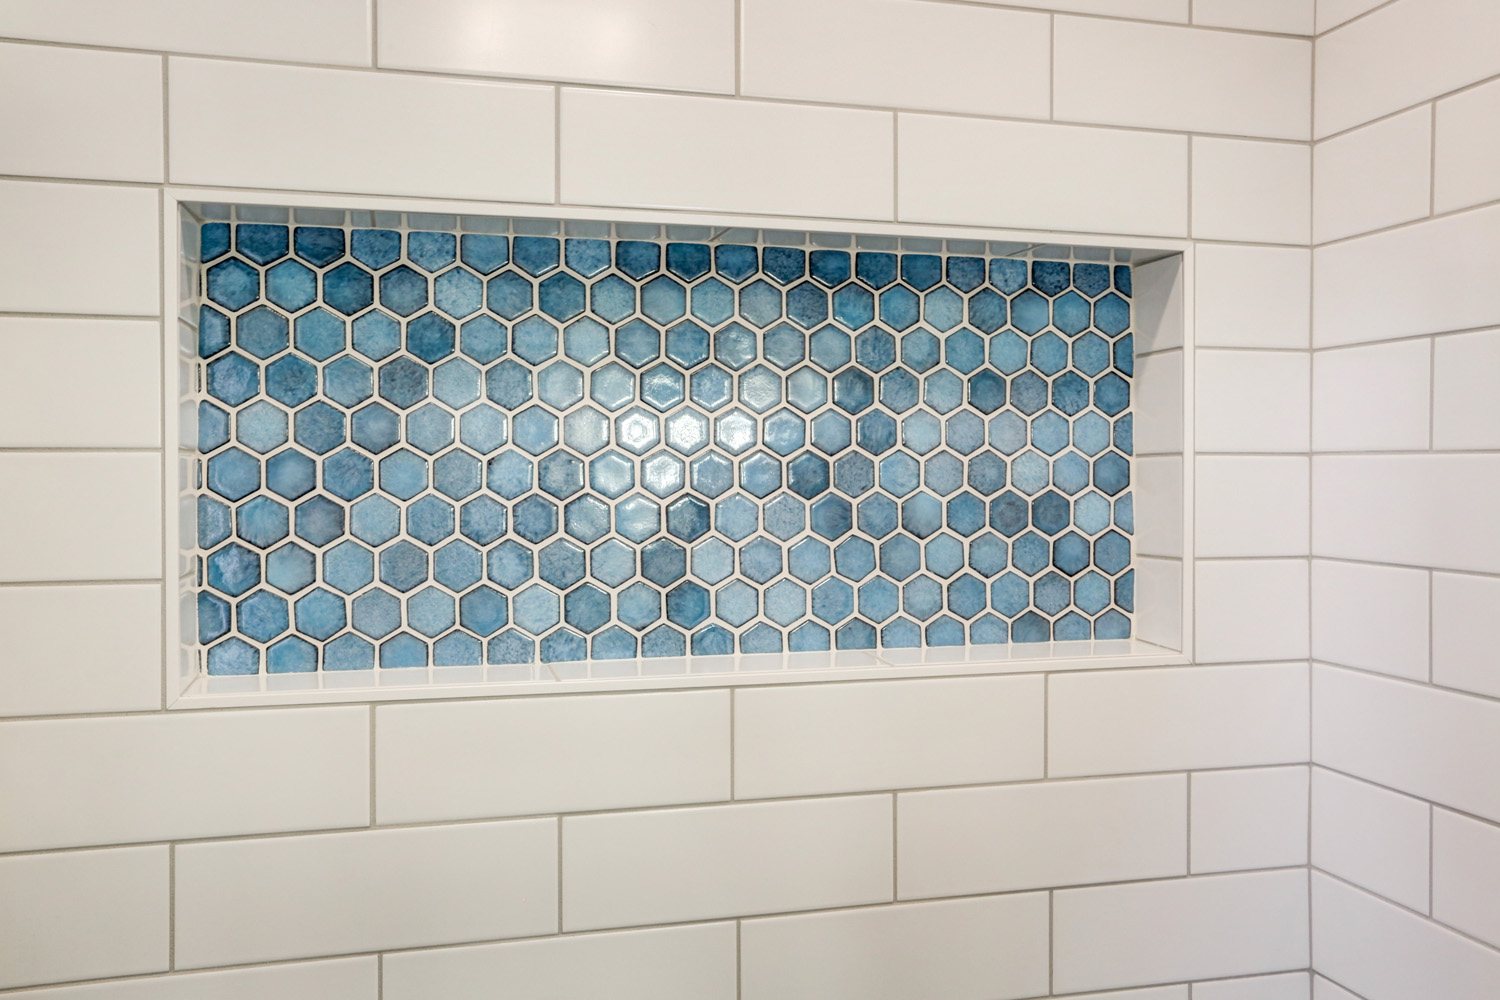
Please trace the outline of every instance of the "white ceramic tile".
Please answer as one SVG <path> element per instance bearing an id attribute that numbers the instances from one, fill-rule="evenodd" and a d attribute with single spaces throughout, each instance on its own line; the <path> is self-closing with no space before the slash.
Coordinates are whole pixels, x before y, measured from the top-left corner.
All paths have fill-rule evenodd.
<path id="1" fill-rule="evenodd" d="M 1310 41 L 1100 19 L 1057 16 L 1054 25 L 1054 116 L 1061 120 L 1273 138 L 1304 139 L 1308 137 L 1312 46 Z M 1130 86 L 1119 86 L 1121 58 L 1129 58 Z"/>
<path id="2" fill-rule="evenodd" d="M 1005 1000 L 1046 994 L 1048 986 L 1048 902 L 1046 894 L 1035 893 L 993 898 L 926 903 L 745 921 L 741 928 L 743 1000 L 825 1000 L 832 997 L 858 997 L 862 1000 Z"/>
<path id="3" fill-rule="evenodd" d="M 187 973 L 13 993 L 6 1000 L 206 1000 L 376 1000 L 379 991 L 377 961 L 374 956 L 359 957 L 201 973 Z"/>
<path id="4" fill-rule="evenodd" d="M 1182 581 L 1183 569 L 1181 560 L 1152 558 L 1137 555 L 1135 561 L 1136 583 L 1136 608 L 1135 625 L 1138 638 L 1175 650 L 1183 649 L 1183 592 Z"/>
<path id="5" fill-rule="evenodd" d="M 924 0 L 824 0 L 812 5 L 795 0 L 745 0 L 742 6 L 740 93 L 753 96 L 1039 119 L 1049 118 L 1051 17 L 1040 13 L 929 3 Z"/>
<path id="6" fill-rule="evenodd" d="M 1052 675 L 1049 679 L 1049 772 L 1050 777 L 1280 764 L 1307 760 L 1307 668 L 1301 664 L 1275 665 L 1173 668 Z"/>
<path id="7" fill-rule="evenodd" d="M 1189 1000 L 1189 986 L 1185 984 L 1169 986 L 1121 991 L 1111 991 L 1103 993 L 1071 994 L 1067 1000 Z"/>
<path id="8" fill-rule="evenodd" d="M 514 0 L 378 0 L 379 25 L 378 60 L 381 67 L 577 82 L 619 86 L 733 93 L 735 86 L 735 5 L 731 0 L 559 0 L 540 5 Z"/>
<path id="9" fill-rule="evenodd" d="M 1319 39 L 1316 72 L 1316 134 L 1324 137 L 1479 81 L 1500 72 L 1500 6 L 1474 0 L 1398 0 Z"/>
<path id="10" fill-rule="evenodd" d="M 557 829 L 553 818 L 516 821 L 178 845 L 175 864 L 175 961 L 178 968 L 196 968 L 554 933 L 557 927 Z"/>
<path id="11" fill-rule="evenodd" d="M 1424 450 L 1428 449 L 1431 403 L 1431 345 L 1424 339 L 1317 352 L 1313 360 L 1313 448 L 1317 451 L 1377 451 Z"/>
<path id="12" fill-rule="evenodd" d="M 897 894 L 902 900 L 1165 877 L 1187 873 L 1187 782 L 1184 775 L 1152 776 L 909 793 L 899 796 L 897 814 Z"/>
<path id="13" fill-rule="evenodd" d="M 163 151 L 162 60 L 155 56 L 111 52 L 75 50 L 54 46 L 0 44 L 0 133 L 13 137 L 0 151 L 0 173 L 59 177 L 158 182 L 163 179 Z"/>
<path id="14" fill-rule="evenodd" d="M 0 370 L 0 447 L 157 447 L 161 442 L 161 331 L 157 321 L 138 320 L 48 319 L 0 317 L 0 355 L 8 360 Z"/>
<path id="15" fill-rule="evenodd" d="M 1198 557 L 1256 557 L 1306 555 L 1308 548 L 1309 459 L 1305 456 L 1219 456 L 1197 458 L 1195 487 L 1196 525 L 1195 543 Z"/>
<path id="16" fill-rule="evenodd" d="M 1193 987 L 1194 1000 L 1309 1000 L 1311 987 L 1310 972 L 1293 972 L 1276 975 L 1196 983 Z"/>
<path id="17" fill-rule="evenodd" d="M 368 709 L 347 707 L 21 722 L 0 724 L 0 800 L 9 803 L 10 820 L 0 827 L 0 850 L 20 850 L 365 825 L 369 822 Z"/>
<path id="18" fill-rule="evenodd" d="M 7 278 L 0 286 L 0 310 L 12 312 L 152 316 L 160 314 L 158 193 L 153 189 L 0 180 L 0 230 L 8 235 L 0 244 L 0 270 Z M 59 261 L 76 261 L 82 246 L 89 247 L 88 281 L 79 281 L 79 269 L 59 266 Z"/>
<path id="19" fill-rule="evenodd" d="M 6 37 L 266 59 L 364 65 L 370 63 L 370 26 L 368 0 L 322 0 L 314 5 L 291 0 L 258 0 L 252 6 L 228 0 L 133 0 L 127 5 L 110 0 L 51 0 L 43 5 L 26 0 L 0 0 L 0 33 Z"/>
<path id="20" fill-rule="evenodd" d="M 1307 249 L 1200 244 L 1195 248 L 1196 320 L 1196 343 L 1202 347 L 1305 348 L 1310 345 L 1311 255 Z"/>
<path id="21" fill-rule="evenodd" d="M 1314 0 L 1193 0 L 1192 20 L 1193 24 L 1302 35 L 1312 35 L 1314 31 Z"/>
<path id="22" fill-rule="evenodd" d="M 1253 351 L 1198 350 L 1195 363 L 1196 420 L 1196 447 L 1199 452 L 1307 452 L 1309 444 L 1310 408 L 1310 357 L 1304 353 Z"/>
<path id="23" fill-rule="evenodd" d="M 1308 656 L 1308 565 L 1305 560 L 1199 561 L 1195 569 L 1195 640 L 1197 661 L 1205 663 L 1271 659 L 1293 659 Z"/>
<path id="24" fill-rule="evenodd" d="M 1434 342 L 1433 375 L 1432 446 L 1437 449 L 1500 449 L 1500 420 L 1496 419 L 1491 393 L 1500 375 L 1500 331 L 1485 331 L 1476 333 L 1436 338 Z"/>
<path id="25" fill-rule="evenodd" d="M 377 821 L 383 824 L 589 810 L 721 800 L 730 797 L 730 699 L 726 691 L 563 698 L 510 699 L 387 706 L 377 709 L 376 774 Z M 495 761 L 528 761 L 525 767 L 496 768 Z"/>
<path id="26" fill-rule="evenodd" d="M 1492 125 L 1500 116 L 1500 81 L 1494 81 L 1437 102 L 1435 126 L 1434 208 L 1439 213 L 1500 199 L 1500 145 Z"/>
<path id="27" fill-rule="evenodd" d="M 1500 455 L 1399 455 L 1391 456 L 1314 456 L 1313 553 L 1320 556 L 1482 572 L 1500 572 L 1500 521 L 1493 516 L 1492 494 L 1500 480 Z"/>
<path id="28" fill-rule="evenodd" d="M 564 203 L 808 215 L 836 218 L 892 218 L 893 124 L 889 113 L 736 100 L 566 89 L 561 94 L 561 197 Z M 786 169 L 790 162 L 824 164 L 824 169 Z M 775 137 L 776 142 L 760 142 L 748 137 Z M 858 171 L 838 168 L 856 162 Z"/>
<path id="29" fill-rule="evenodd" d="M 585 1000 L 608 997 L 612 1000 L 737 1000 L 737 940 L 733 922 L 646 930 L 569 936 L 517 942 L 389 954 L 383 957 L 383 1000 L 492 1000 L 500 983 L 508 1000 Z"/>
<path id="30" fill-rule="evenodd" d="M 1268 243 L 1307 244 L 1310 238 L 1311 156 L 1307 145 L 1195 137 L 1192 141 L 1192 231 L 1194 238 Z"/>
<path id="31" fill-rule="evenodd" d="M 1411 908 L 1427 912 L 1429 899 L 1430 839 L 1430 808 L 1427 803 L 1317 767 L 1313 768 L 1311 823 L 1311 862 L 1316 867 Z"/>
<path id="32" fill-rule="evenodd" d="M 1425 217 L 1429 214 L 1432 179 L 1432 107 L 1424 106 L 1319 143 L 1314 147 L 1313 237 L 1316 242 L 1326 242 Z"/>
<path id="33" fill-rule="evenodd" d="M 1291 767 L 1202 772 L 1191 775 L 1191 872 L 1198 873 L 1295 866 L 1307 864 L 1308 790 L 1308 769 L 1300 765 Z"/>
<path id="34" fill-rule="evenodd" d="M 1429 575 L 1426 571 L 1314 559 L 1311 580 L 1313 619 L 1312 657 L 1320 660 L 1420 680 L 1428 678 L 1429 649 Z"/>
<path id="35" fill-rule="evenodd" d="M 1134 491 L 1138 508 L 1136 516 L 1134 541 L 1136 553 L 1179 559 L 1183 555 L 1182 508 L 1182 459 L 1177 456 L 1147 456 L 1134 459 Z"/>
<path id="36" fill-rule="evenodd" d="M 1362 1000 L 1353 994 L 1320 975 L 1314 974 L 1313 979 L 1313 1000 Z"/>
<path id="37" fill-rule="evenodd" d="M 1216 876 L 1059 891 L 1054 894 L 1054 993 L 1194 979 L 1216 978 L 1286 971 L 1308 966 L 1307 875 L 1304 870 Z"/>
<path id="38" fill-rule="evenodd" d="M 563 820 L 563 929 L 570 931 L 883 902 L 892 899 L 892 799 L 887 795 L 569 817 Z"/>
<path id="39" fill-rule="evenodd" d="M 1135 455 L 1180 454 L 1183 449 L 1184 432 L 1183 379 L 1183 352 L 1178 349 L 1136 358 L 1133 390 L 1135 394 L 1134 421 L 1134 451 Z"/>
<path id="40" fill-rule="evenodd" d="M 0 588 L 0 631 L 5 637 L 6 655 L 0 659 L 0 716 L 157 710 L 161 703 L 161 587 L 153 585 L 14 587 Z"/>
<path id="41" fill-rule="evenodd" d="M 437 197 L 552 202 L 554 195 L 554 88 L 533 85 L 191 59 L 169 59 L 169 177 L 174 183 Z M 413 150 L 441 148 L 443 156 L 415 156 Z"/>
<path id="42" fill-rule="evenodd" d="M 1491 1000 L 1500 981 L 1500 953 L 1368 894 L 1324 876 L 1314 874 L 1312 898 L 1315 969 L 1368 1000 Z M 1340 1000 L 1337 993 L 1320 990 L 1318 1000 Z"/>
<path id="43" fill-rule="evenodd" d="M 1044 681 L 1040 676 L 907 680 L 854 684 L 747 688 L 735 692 L 735 797 L 750 798 L 1013 781 L 1043 776 Z"/>
<path id="44" fill-rule="evenodd" d="M 902 114 L 899 118 L 899 218 L 903 221 L 1044 228 L 1072 231 L 1183 237 L 1187 231 L 1187 138 L 1180 136 L 1091 128 Z"/>
<path id="45" fill-rule="evenodd" d="M 1184 346 L 1186 329 L 1184 302 L 1185 292 L 1184 255 L 1176 254 L 1132 267 L 1134 313 L 1132 320 L 1135 349 L 1138 367 L 1145 355 Z"/>
<path id="46" fill-rule="evenodd" d="M 1320 0 L 1316 5 L 1316 30 L 1320 33 L 1327 31 L 1386 2 L 1386 0 Z"/>
<path id="47" fill-rule="evenodd" d="M 1500 787 L 1479 763 L 1500 757 L 1500 704 L 1471 696 L 1320 665 L 1314 669 L 1314 709 L 1313 762 L 1425 799 L 1491 819 L 1500 819 Z"/>
<path id="48" fill-rule="evenodd" d="M 0 581 L 144 580 L 162 577 L 160 457 L 149 453 L 20 453 L 0 454 L 0 482 L 29 484 L 27 489 L 0 490 Z"/>
<path id="49" fill-rule="evenodd" d="M 169 860 L 166 846 L 0 858 L 0 988 L 165 971 L 169 962 Z"/>
<path id="50" fill-rule="evenodd" d="M 1471 329 L 1500 324 L 1500 298 L 1490 294 L 1486 283 L 1500 268 L 1500 205 L 1419 223 L 1315 250 L 1316 284 L 1314 314 L 1314 344 L 1319 347 L 1387 340 L 1415 335 Z M 1400 273 L 1394 289 L 1390 262 L 1401 261 Z"/>
<path id="51" fill-rule="evenodd" d="M 1028 8 L 1081 13 L 1097 14 L 1115 17 L 1185 23 L 1189 20 L 1190 0 L 1026 0 L 1024 6 Z M 978 2 L 1019 6 L 1014 0 L 978 0 Z"/>
<path id="52" fill-rule="evenodd" d="M 1432 678 L 1435 683 L 1500 698 L 1500 657 L 1492 640 L 1495 612 L 1500 606 L 1500 579 L 1439 573 L 1432 576 L 1433 607 L 1432 636 Z"/>
<path id="53" fill-rule="evenodd" d="M 1500 947 L 1500 827 L 1462 816 L 1444 809 L 1435 809 L 1433 817 L 1432 915 L 1435 919 L 1474 936 L 1496 947 Z"/>

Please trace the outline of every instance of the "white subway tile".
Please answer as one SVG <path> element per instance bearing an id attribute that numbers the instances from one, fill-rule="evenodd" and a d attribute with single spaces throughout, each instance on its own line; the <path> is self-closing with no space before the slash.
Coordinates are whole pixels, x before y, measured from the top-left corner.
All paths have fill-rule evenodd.
<path id="1" fill-rule="evenodd" d="M 532 85 L 192 59 L 169 59 L 169 177 L 175 183 L 438 197 L 551 202 L 554 196 L 554 88 Z M 414 156 L 414 150 L 441 148 L 444 156 Z"/>
<path id="2" fill-rule="evenodd" d="M 1500 5 L 1470 0 L 1397 0 L 1353 23 L 1347 24 L 1319 39 L 1316 72 L 1316 136 L 1327 136 L 1487 78 L 1500 71 Z"/>
<path id="3" fill-rule="evenodd" d="M 175 962 L 181 969 L 555 933 L 557 926 L 557 831 L 554 819 L 531 820 L 179 845 L 175 853 Z"/>
<path id="4" fill-rule="evenodd" d="M 315 4 L 289 0 L 260 0 L 250 5 L 229 0 L 132 0 L 127 5 L 110 0 L 51 0 L 43 5 L 24 0 L 0 0 L 0 34 L 11 37 L 96 45 L 279 60 L 365 65 L 370 61 L 370 9 L 367 0 L 320 0 Z"/>
<path id="5" fill-rule="evenodd" d="M 0 311 L 47 313 L 152 316 L 160 314 L 159 194 L 154 189 L 0 180 L 0 230 L 8 234 L 0 243 L 0 270 L 7 278 L 0 286 Z M 60 267 L 58 262 L 76 260 L 81 246 L 90 250 L 85 281 L 78 267 Z"/>
<path id="6" fill-rule="evenodd" d="M 1182 458 L 1178 456 L 1145 456 L 1134 459 L 1135 482 L 1133 487 L 1139 509 L 1136 517 L 1134 541 L 1136 553 L 1180 559 L 1183 554 Z"/>
<path id="7" fill-rule="evenodd" d="M 0 43 L 0 133 L 13 137 L 0 151 L 0 173 L 59 177 L 158 182 L 163 179 L 162 60 L 157 56 Z"/>
<path id="8" fill-rule="evenodd" d="M 1496 419 L 1492 396 L 1493 388 L 1500 379 L 1500 330 L 1435 338 L 1433 366 L 1432 446 L 1436 449 L 1500 449 L 1500 420 Z"/>
<path id="9" fill-rule="evenodd" d="M 1196 447 L 1199 452 L 1307 452 L 1309 444 L 1311 382 L 1309 354 L 1303 353 L 1252 351 L 1198 350 L 1196 357 L 1195 378 L 1196 406 Z"/>
<path id="10" fill-rule="evenodd" d="M 1307 249 L 1200 244 L 1195 248 L 1196 322 L 1196 341 L 1199 347 L 1303 348 L 1310 346 L 1311 254 Z"/>
<path id="11" fill-rule="evenodd" d="M 1309 459 L 1304 456 L 1215 456 L 1196 459 L 1195 503 L 1196 509 L 1196 552 L 1199 557 L 1256 557 L 1306 555 L 1308 548 Z"/>
<path id="12" fill-rule="evenodd" d="M 1313 974 L 1313 1000 L 1362 1000 L 1321 975 Z"/>
<path id="13" fill-rule="evenodd" d="M 737 937 L 733 922 L 645 930 L 568 936 L 516 942 L 386 954 L 383 959 L 383 1000 L 492 1000 L 500 983 L 508 1000 L 552 1000 L 608 997 L 612 1000 L 737 1000 Z"/>
<path id="14" fill-rule="evenodd" d="M 1320 248 L 1314 252 L 1317 280 L 1314 311 L 1314 344 L 1319 347 L 1379 341 L 1423 334 L 1463 330 L 1500 324 L 1500 297 L 1491 294 L 1487 283 L 1500 268 L 1500 205 L 1423 222 Z M 1400 261 L 1399 273 L 1392 275 L 1391 262 Z"/>
<path id="15" fill-rule="evenodd" d="M 823 0 L 811 5 L 795 0 L 744 0 L 742 18 L 741 94 L 752 96 L 1041 119 L 1049 118 L 1051 17 L 1040 13 L 987 9 L 976 6 L 933 5 L 922 0 Z"/>
<path id="16" fill-rule="evenodd" d="M 563 929 L 571 931 L 884 902 L 892 898 L 892 799 L 887 795 L 569 817 L 563 820 Z"/>
<path id="17" fill-rule="evenodd" d="M 1314 35 L 1314 0 L 1193 0 L 1192 20 L 1193 24 L 1302 35 Z"/>
<path id="18" fill-rule="evenodd" d="M 1316 30 L 1320 33 L 1327 31 L 1386 2 L 1386 0 L 1320 0 L 1316 5 Z"/>
<path id="19" fill-rule="evenodd" d="M 1182 583 L 1183 567 L 1180 559 L 1160 559 L 1137 555 L 1135 560 L 1136 582 L 1136 608 L 1135 625 L 1138 638 L 1175 650 L 1183 649 L 1183 590 Z"/>
<path id="20" fill-rule="evenodd" d="M 1275 975 L 1195 983 L 1193 987 L 1194 1000 L 1309 1000 L 1311 987 L 1310 972 L 1300 971 Z"/>
<path id="21" fill-rule="evenodd" d="M 1307 767 L 1300 765 L 1291 767 L 1204 772 L 1191 775 L 1191 871 L 1196 873 L 1297 866 L 1307 864 L 1308 793 L 1309 781 Z"/>
<path id="22" fill-rule="evenodd" d="M 1500 656 L 1493 641 L 1493 622 L 1496 610 L 1500 605 L 1500 579 L 1435 573 L 1432 579 L 1432 679 L 1435 683 L 1500 698 Z"/>
<path id="23" fill-rule="evenodd" d="M 1500 947 L 1500 827 L 1436 808 L 1433 817 L 1432 915 L 1435 919 L 1474 936 L 1496 947 Z"/>
<path id="24" fill-rule="evenodd" d="M 735 692 L 735 797 L 751 798 L 1024 780 L 1043 776 L 1044 681 L 1040 676 L 910 680 L 854 684 L 747 688 Z"/>
<path id="25" fill-rule="evenodd" d="M 1134 297 L 1133 336 L 1138 367 L 1148 354 L 1184 347 L 1186 329 L 1184 302 L 1186 280 L 1184 274 L 1184 254 L 1175 254 L 1132 266 Z"/>
<path id="26" fill-rule="evenodd" d="M 1500 116 L 1500 81 L 1494 81 L 1437 102 L 1435 124 L 1434 208 L 1438 212 L 1445 212 L 1500 199 L 1500 142 L 1492 125 Z"/>
<path id="27" fill-rule="evenodd" d="M 560 698 L 512 699 L 384 706 L 377 709 L 376 772 L 377 821 L 384 824 L 576 811 L 721 800 L 730 798 L 730 708 L 728 691 Z M 496 768 L 495 761 L 527 760 L 525 767 Z"/>
<path id="28" fill-rule="evenodd" d="M 1429 574 L 1425 571 L 1314 559 L 1312 566 L 1313 639 L 1312 656 L 1319 660 L 1420 680 L 1428 679 L 1429 651 Z"/>
<path id="29" fill-rule="evenodd" d="M 7 1000 L 206 1000 L 377 1000 L 379 986 L 376 956 L 358 957 L 211 972 L 177 974 L 21 992 L 7 995 Z"/>
<path id="30" fill-rule="evenodd" d="M 1189 19 L 1190 0 L 1026 0 L 1024 6 L 1028 8 L 1080 13 L 1099 14 L 1108 16 L 1160 21 L 1186 23 Z M 984 3 L 1018 6 L 1013 0 L 977 0 Z"/>
<path id="31" fill-rule="evenodd" d="M 95 580 L 142 580 L 162 577 L 161 514 L 161 458 L 155 453 L 28 453 L 0 454 L 0 482 L 28 484 L 26 489 L 0 490 L 0 581 Z"/>
<path id="32" fill-rule="evenodd" d="M 1134 453 L 1138 455 L 1181 454 L 1184 440 L 1184 405 L 1183 352 L 1178 349 L 1136 358 L 1135 367 Z"/>
<path id="33" fill-rule="evenodd" d="M 8 360 L 0 370 L 0 447 L 101 447 L 157 447 L 161 439 L 161 331 L 158 321 L 138 320 L 53 319 L 0 317 L 0 355 Z"/>
<path id="34" fill-rule="evenodd" d="M 1165 877 L 1187 874 L 1187 780 L 1182 774 L 910 793 L 899 796 L 897 815 L 898 898 L 914 899 Z"/>
<path id="35" fill-rule="evenodd" d="M 166 846 L 0 858 L 0 988 L 165 971 L 169 963 L 169 860 Z"/>
<path id="36" fill-rule="evenodd" d="M 1411 908 L 1427 912 L 1429 897 L 1430 838 L 1430 808 L 1427 803 L 1317 767 L 1313 768 L 1311 826 L 1311 862 L 1316 867 Z"/>
<path id="37" fill-rule="evenodd" d="M 733 0 L 561 0 L 542 5 L 513 0 L 379 0 L 378 63 L 383 67 L 635 87 L 732 93 L 735 88 L 735 8 Z"/>
<path id="38" fill-rule="evenodd" d="M 1500 703 L 1470 696 L 1320 665 L 1314 669 L 1314 709 L 1313 762 L 1425 799 L 1491 819 L 1500 819 L 1500 787 L 1479 763 L 1500 759 Z"/>
<path id="39" fill-rule="evenodd" d="M 1187 138 L 1182 136 L 1058 125 L 991 121 L 903 114 L 899 117 L 899 218 L 903 221 L 1044 228 L 1073 231 L 1184 237 L 1187 232 Z"/>
<path id="40" fill-rule="evenodd" d="M 0 725 L 0 799 L 9 803 L 10 821 L 0 828 L 0 850 L 24 850 L 363 825 L 369 823 L 368 709 L 349 707 L 17 722 Z"/>
<path id="41" fill-rule="evenodd" d="M 1049 679 L 1049 777 L 1214 768 L 1290 763 L 1307 760 L 1307 668 L 1301 664 L 1175 668 L 1052 675 Z"/>
<path id="42" fill-rule="evenodd" d="M 1482 572 L 1500 572 L 1500 521 L 1494 517 L 1492 499 L 1500 477 L 1500 455 L 1314 456 L 1313 553 L 1320 556 Z"/>
<path id="43" fill-rule="evenodd" d="M 1121 991 L 1111 991 L 1103 993 L 1071 994 L 1067 1000 L 1189 1000 L 1189 987 L 1186 983 L 1169 986 Z"/>
<path id="44" fill-rule="evenodd" d="M 567 203 L 860 218 L 891 219 L 893 208 L 893 123 L 890 113 L 724 99 L 625 93 L 563 88 L 561 95 L 561 199 Z M 818 165 L 807 169 L 787 169 L 790 163 Z"/>
<path id="45" fill-rule="evenodd" d="M 5 635 L 6 655 L 0 659 L 0 716 L 149 711 L 161 706 L 161 587 L 149 585 L 18 587 L 0 588 L 0 632 Z"/>
<path id="46" fill-rule="evenodd" d="M 1192 141 L 1192 233 L 1195 238 L 1306 245 L 1310 238 L 1311 184 L 1311 155 L 1307 145 L 1194 137 Z"/>
<path id="47" fill-rule="evenodd" d="M 825 1000 L 832 997 L 858 997 L 862 1000 L 1005 1000 L 1048 993 L 1048 898 L 1043 892 L 1002 897 L 915 904 L 744 921 L 741 931 L 743 1000 Z"/>
<path id="48" fill-rule="evenodd" d="M 1314 148 L 1313 241 L 1326 242 L 1429 216 L 1432 185 L 1432 107 L 1424 106 L 1317 144 Z"/>
<path id="49" fill-rule="evenodd" d="M 1308 563 L 1304 560 L 1199 561 L 1195 569 L 1195 632 L 1196 660 L 1202 663 L 1242 661 L 1260 659 L 1295 659 L 1309 655 Z"/>
<path id="50" fill-rule="evenodd" d="M 1311 41 L 1101 19 L 1057 16 L 1054 25 L 1054 116 L 1061 120 L 1273 138 L 1306 139 L 1309 133 Z M 1127 58 L 1132 68 L 1130 87 L 1117 85 L 1122 58 Z"/>
<path id="51" fill-rule="evenodd" d="M 1314 965 L 1318 972 L 1353 991 L 1364 1000 L 1491 1000 L 1500 981 L 1500 954 L 1410 912 L 1327 877 L 1314 874 L 1312 894 Z M 1319 989 L 1318 1000 L 1339 1000 L 1338 992 Z"/>
<path id="52" fill-rule="evenodd" d="M 1431 403 L 1431 346 L 1425 339 L 1317 352 L 1313 361 L 1313 449 L 1319 451 L 1373 451 L 1428 450 Z"/>
<path id="53" fill-rule="evenodd" d="M 1306 968 L 1308 959 L 1307 874 L 1303 870 L 1227 875 L 1058 891 L 1054 895 L 1054 993 L 1194 979 L 1241 976 Z"/>

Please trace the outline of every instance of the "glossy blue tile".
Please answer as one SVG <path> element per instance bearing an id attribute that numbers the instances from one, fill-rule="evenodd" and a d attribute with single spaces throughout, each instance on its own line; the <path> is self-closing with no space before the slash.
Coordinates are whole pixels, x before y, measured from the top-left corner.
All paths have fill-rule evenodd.
<path id="1" fill-rule="evenodd" d="M 489 275 L 509 262 L 509 240 L 503 236 L 484 234 L 464 234 L 460 239 L 460 256 L 464 264 L 483 275 Z"/>
<path id="2" fill-rule="evenodd" d="M 391 634 L 399 627 L 401 620 L 401 604 L 398 597 L 386 590 L 372 590 L 354 599 L 352 603 L 352 627 L 364 635 L 378 639 Z"/>
<path id="3" fill-rule="evenodd" d="M 401 251 L 401 234 L 395 230 L 356 229 L 351 233 L 350 244 L 350 252 L 353 257 L 371 268 L 380 269 L 392 264 L 399 258 Z"/>

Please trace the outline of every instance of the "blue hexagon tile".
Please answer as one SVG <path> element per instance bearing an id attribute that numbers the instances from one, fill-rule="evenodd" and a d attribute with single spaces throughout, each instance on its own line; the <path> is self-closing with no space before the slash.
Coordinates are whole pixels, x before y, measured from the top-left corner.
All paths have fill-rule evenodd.
<path id="1" fill-rule="evenodd" d="M 1026 260 L 947 248 L 867 249 L 654 239 L 627 225 L 586 237 L 235 222 L 204 224 L 197 351 L 200 360 L 197 637 L 212 675 L 1124 638 L 1131 632 L 1131 288 L 1129 267 L 1088 261 Z"/>

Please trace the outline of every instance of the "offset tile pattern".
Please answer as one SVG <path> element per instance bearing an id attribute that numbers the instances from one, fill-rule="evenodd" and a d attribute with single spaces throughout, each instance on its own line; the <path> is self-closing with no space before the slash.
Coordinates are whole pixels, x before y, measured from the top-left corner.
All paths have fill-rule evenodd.
<path id="1" fill-rule="evenodd" d="M 475 664 L 1128 637 L 1133 606 L 1130 269 L 1119 265 L 1004 259 L 970 248 L 844 249 L 679 240 L 621 225 L 611 238 L 510 235 L 502 219 L 483 233 L 210 222 L 202 226 L 203 287 L 197 334 L 200 364 L 197 628 L 210 675 Z"/>

